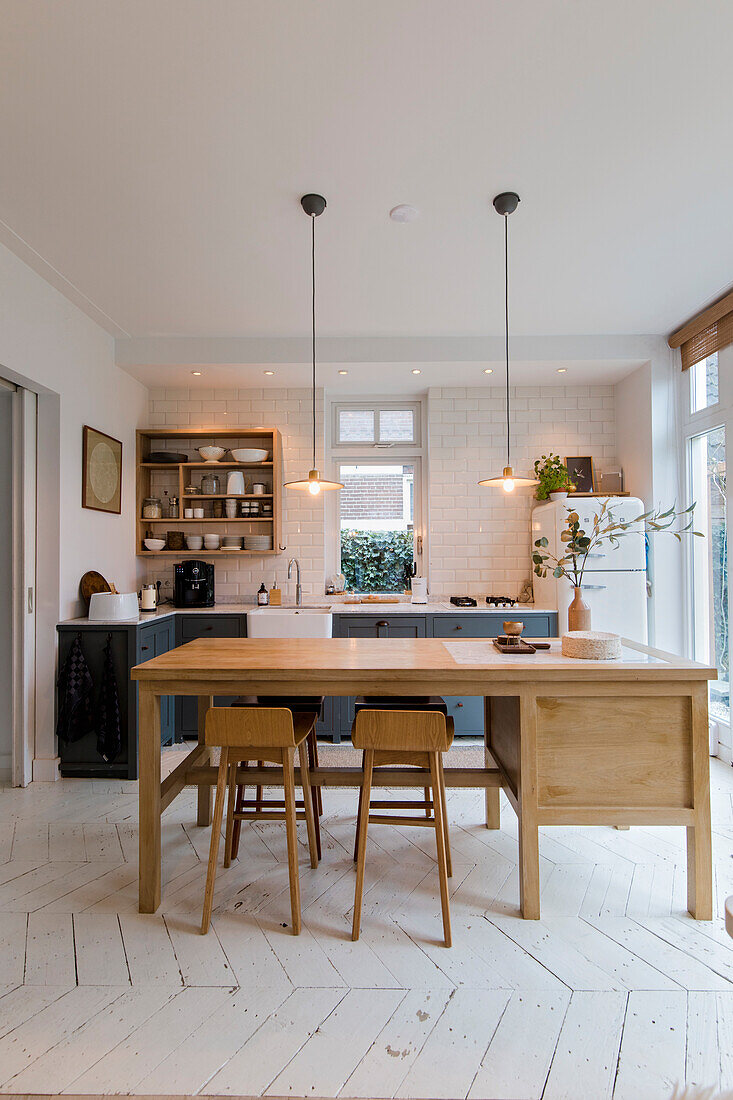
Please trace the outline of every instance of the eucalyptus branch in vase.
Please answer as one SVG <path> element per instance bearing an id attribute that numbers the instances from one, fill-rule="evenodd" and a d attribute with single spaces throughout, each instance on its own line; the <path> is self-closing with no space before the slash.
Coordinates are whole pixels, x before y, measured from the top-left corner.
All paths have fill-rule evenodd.
<path id="1" fill-rule="evenodd" d="M 667 532 L 671 534 L 679 541 L 687 534 L 703 538 L 702 533 L 693 529 L 694 503 L 684 510 L 677 510 L 674 506 L 664 511 L 657 509 L 647 511 L 630 520 L 618 520 L 607 500 L 603 500 L 594 516 L 589 532 L 581 527 L 578 513 L 571 508 L 567 509 L 567 524 L 560 537 L 566 551 L 559 557 L 550 552 L 548 539 L 543 537 L 535 541 L 532 557 L 534 573 L 540 577 L 546 577 L 551 570 L 553 578 L 568 580 L 575 590 L 574 599 L 568 610 L 568 630 L 590 630 L 590 609 L 582 598 L 582 585 L 589 558 L 602 546 L 618 547 L 622 537 L 632 534 Z"/>

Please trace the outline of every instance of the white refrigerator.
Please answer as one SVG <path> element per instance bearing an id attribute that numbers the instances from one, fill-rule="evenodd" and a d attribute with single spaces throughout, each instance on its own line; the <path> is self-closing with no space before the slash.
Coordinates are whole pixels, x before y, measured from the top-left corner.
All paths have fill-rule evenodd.
<path id="1" fill-rule="evenodd" d="M 592 629 L 612 632 L 643 644 L 647 643 L 647 604 L 645 535 L 642 530 L 624 535 L 616 548 L 606 543 L 589 556 L 583 579 L 583 598 L 590 608 Z M 544 536 L 549 540 L 547 550 L 560 558 L 564 545 L 559 537 L 566 526 L 568 510 L 576 511 L 586 532 L 592 527 L 593 517 L 603 497 L 587 497 L 559 502 L 550 502 L 535 507 L 531 517 L 531 542 L 533 553 L 536 540 Z M 573 598 L 573 588 L 565 578 L 554 579 L 551 566 L 545 579 L 533 575 L 534 601 L 538 607 L 558 610 L 558 627 L 560 635 L 567 631 L 567 609 Z M 607 498 L 615 519 L 622 521 L 638 517 L 644 510 L 644 504 L 637 498 Z"/>

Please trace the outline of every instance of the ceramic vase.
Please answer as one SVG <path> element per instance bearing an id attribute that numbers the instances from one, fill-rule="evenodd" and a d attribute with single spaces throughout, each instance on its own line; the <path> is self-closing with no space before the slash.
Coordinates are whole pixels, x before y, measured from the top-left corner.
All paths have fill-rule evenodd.
<path id="1" fill-rule="evenodd" d="M 582 599 L 582 589 L 579 587 L 574 587 L 574 598 L 568 608 L 568 631 L 587 631 L 591 629 L 591 610 L 587 603 Z"/>

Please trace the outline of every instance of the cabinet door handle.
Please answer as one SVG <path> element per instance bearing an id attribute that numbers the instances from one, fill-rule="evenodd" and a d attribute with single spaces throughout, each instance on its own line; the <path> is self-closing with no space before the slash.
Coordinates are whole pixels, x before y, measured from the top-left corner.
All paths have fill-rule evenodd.
<path id="1" fill-rule="evenodd" d="M 205 627 L 206 632 L 207 631 L 212 631 L 213 629 L 213 625 L 209 625 Z"/>
<path id="2" fill-rule="evenodd" d="M 458 624 L 456 624 L 454 629 L 457 631 L 461 631 L 463 629 L 462 625 Z"/>
<path id="3" fill-rule="evenodd" d="M 141 647 L 141 651 L 143 652 L 147 651 L 149 647 L 146 645 Z"/>
<path id="4" fill-rule="evenodd" d="M 462 707 L 465 705 L 461 702 L 458 702 L 457 705 L 457 707 L 461 708 Z"/>
<path id="5" fill-rule="evenodd" d="M 376 623 L 377 628 L 386 628 L 389 626 L 389 622 L 385 620 L 381 620 Z"/>

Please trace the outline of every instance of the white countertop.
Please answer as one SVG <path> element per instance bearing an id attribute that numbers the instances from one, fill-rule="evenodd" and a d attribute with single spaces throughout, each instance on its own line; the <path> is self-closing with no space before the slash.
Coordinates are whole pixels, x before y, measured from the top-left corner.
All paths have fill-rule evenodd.
<path id="1" fill-rule="evenodd" d="M 322 601 L 310 600 L 302 604 L 303 611 L 309 607 L 330 608 L 333 614 L 364 615 L 375 615 L 414 614 L 418 615 L 503 613 L 506 617 L 553 613 L 553 609 L 545 608 L 531 604 L 518 604 L 513 607 L 491 607 L 482 603 L 475 608 L 459 608 L 447 601 L 431 601 L 426 604 L 413 604 L 406 600 L 395 603 L 348 603 L 326 597 Z M 214 607 L 202 608 L 176 608 L 169 604 L 163 604 L 154 612 L 140 612 L 137 622 L 143 624 L 175 615 L 204 614 L 242 615 L 257 609 L 257 605 L 250 603 L 234 603 L 218 602 Z M 136 620 L 90 620 L 87 616 L 61 621 L 60 626 L 107 626 L 134 625 Z M 293 604 L 283 603 L 282 608 L 295 608 Z"/>

